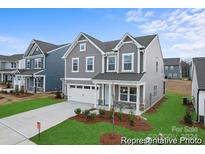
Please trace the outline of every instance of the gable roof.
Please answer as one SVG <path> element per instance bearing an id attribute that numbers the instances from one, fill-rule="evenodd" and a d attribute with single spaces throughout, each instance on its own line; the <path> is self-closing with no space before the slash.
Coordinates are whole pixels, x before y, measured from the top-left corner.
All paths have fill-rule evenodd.
<path id="1" fill-rule="evenodd" d="M 47 53 L 49 51 L 53 50 L 62 46 L 64 45 L 57 45 L 50 43 L 38 40 L 35 40 L 34 38 L 34 40 L 40 48 L 41 49 L 43 53 Z"/>
<path id="2" fill-rule="evenodd" d="M 175 65 L 180 65 L 180 58 L 165 58 L 163 59 L 164 61 L 164 65 L 172 66 Z"/>
<path id="3" fill-rule="evenodd" d="M 0 61 L 7 61 L 12 62 L 17 61 L 23 59 L 23 54 L 13 54 L 15 55 L 8 56 L 4 55 L 0 55 Z"/>
<path id="4" fill-rule="evenodd" d="M 196 58 L 193 58 L 193 63 L 196 69 L 196 76 L 198 83 L 198 88 L 201 89 L 205 89 L 205 79 L 204 81 L 205 77 L 205 66 L 204 68 L 205 64 L 205 57 L 200 57 Z"/>
<path id="5" fill-rule="evenodd" d="M 97 39 L 92 36 L 89 35 L 85 33 L 80 33 L 80 34 L 85 36 L 86 37 L 95 44 L 98 48 L 104 52 L 111 52 L 122 39 L 108 41 L 104 41 L 104 42 Z M 136 41 L 146 48 L 157 35 L 155 33 L 154 35 L 150 35 L 137 37 L 134 37 L 130 35 L 129 36 Z M 69 53 L 65 52 L 67 53 L 63 56 L 65 58 Z M 71 47 L 73 46 L 72 44 Z"/>

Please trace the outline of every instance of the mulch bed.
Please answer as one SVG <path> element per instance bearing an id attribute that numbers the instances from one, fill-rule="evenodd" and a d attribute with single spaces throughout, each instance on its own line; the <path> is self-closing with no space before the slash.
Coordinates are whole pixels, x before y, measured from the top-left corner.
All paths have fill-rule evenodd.
<path id="1" fill-rule="evenodd" d="M 28 93 L 21 93 L 17 94 L 8 94 L 14 96 L 18 98 L 20 98 L 29 97 L 33 95 L 34 94 Z"/>
<path id="2" fill-rule="evenodd" d="M 0 99 L 4 99 L 6 97 L 1 97 L 0 95 Z"/>
<path id="3" fill-rule="evenodd" d="M 120 145 L 121 143 L 121 137 L 124 137 L 120 134 L 113 133 L 115 134 L 109 133 L 105 133 L 101 135 L 100 138 L 100 144 L 107 145 Z"/>
<path id="4" fill-rule="evenodd" d="M 155 113 L 163 102 L 168 98 L 164 97 L 162 98 L 154 105 L 148 110 L 147 109 L 146 113 L 151 114 Z"/>
<path id="5" fill-rule="evenodd" d="M 194 120 L 192 124 L 185 123 L 184 120 L 180 120 L 180 122 L 178 123 L 185 125 L 189 127 L 195 127 L 203 129 L 205 129 L 205 126 L 204 125 L 199 123 L 195 121 Z"/>
<path id="6" fill-rule="evenodd" d="M 129 115 L 127 114 L 123 114 L 122 119 L 120 122 L 118 118 L 117 117 L 117 113 L 115 113 L 114 124 L 122 127 L 130 129 L 136 131 L 149 131 L 153 128 L 152 127 L 148 122 L 149 121 L 144 120 L 141 116 L 135 116 L 135 121 L 134 126 L 131 126 L 129 123 Z M 92 119 L 87 119 L 85 115 L 80 114 L 70 118 L 68 119 L 71 119 L 86 123 L 91 124 L 99 122 L 105 122 L 112 123 L 112 119 L 109 118 L 109 111 L 106 111 L 104 116 L 102 117 L 101 118 L 98 114 L 96 117 L 97 118 L 90 120 Z"/>

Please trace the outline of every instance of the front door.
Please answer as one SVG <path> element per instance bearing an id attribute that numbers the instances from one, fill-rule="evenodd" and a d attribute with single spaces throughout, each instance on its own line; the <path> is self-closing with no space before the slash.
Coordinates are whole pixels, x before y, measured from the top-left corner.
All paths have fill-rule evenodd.
<path id="1" fill-rule="evenodd" d="M 105 85 L 105 105 L 109 105 L 109 85 Z"/>

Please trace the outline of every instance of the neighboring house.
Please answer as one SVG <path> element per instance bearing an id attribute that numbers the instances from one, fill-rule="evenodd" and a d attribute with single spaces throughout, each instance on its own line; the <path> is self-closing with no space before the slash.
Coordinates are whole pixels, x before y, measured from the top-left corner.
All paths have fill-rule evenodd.
<path id="1" fill-rule="evenodd" d="M 14 76 L 18 69 L 20 69 L 24 68 L 25 63 L 23 59 L 23 54 L 17 54 L 9 56 L 1 55 L 0 56 L 0 82 L 6 83 L 10 83 L 13 84 L 14 80 Z"/>
<path id="2" fill-rule="evenodd" d="M 193 58 L 192 64 L 193 68 L 192 79 L 192 92 L 193 102 L 197 115 L 197 119 L 201 124 L 205 124 L 205 57 L 200 57 L 202 58 Z"/>
<path id="3" fill-rule="evenodd" d="M 163 97 L 164 87 L 164 76 L 163 59 L 158 36 L 154 35 L 138 37 L 134 37 L 126 33 L 121 40 L 118 40 L 103 42 L 95 38 L 84 33 L 80 33 L 63 57 L 65 60 L 65 71 L 64 90 L 63 90 L 69 101 L 94 104 L 95 107 L 105 107 L 110 109 L 113 101 L 118 107 L 122 106 L 127 109 L 132 109 L 137 115 L 149 108 Z"/>
<path id="4" fill-rule="evenodd" d="M 164 58 L 164 70 L 165 78 L 168 79 L 181 79 L 182 75 L 181 74 L 181 69 L 180 58 Z"/>
<path id="5" fill-rule="evenodd" d="M 62 88 L 62 84 L 60 78 L 63 78 L 64 74 L 64 62 L 62 58 L 69 46 L 69 44 L 61 45 L 56 45 L 49 43 L 37 40 L 32 40 L 24 55 L 25 63 L 25 69 L 19 69 L 15 76 L 15 80 L 14 84 L 18 86 L 19 88 L 23 86 L 24 87 L 26 91 L 33 92 L 43 92 L 61 90 Z"/>

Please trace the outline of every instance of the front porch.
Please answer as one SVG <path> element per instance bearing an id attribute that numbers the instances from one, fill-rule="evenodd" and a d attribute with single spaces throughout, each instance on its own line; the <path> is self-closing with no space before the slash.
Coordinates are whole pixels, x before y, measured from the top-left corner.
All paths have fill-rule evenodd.
<path id="1" fill-rule="evenodd" d="M 131 83 L 127 82 L 121 83 L 112 82 L 108 83 L 109 82 L 104 83 L 100 82 L 95 82 L 96 86 L 99 86 L 99 92 L 98 90 L 99 95 L 97 96 L 99 96 L 96 101 L 96 107 L 99 108 L 103 108 L 107 110 L 109 110 L 114 106 L 117 110 L 118 111 L 122 110 L 123 113 L 129 113 L 130 111 L 134 112 L 134 114 L 138 115 L 142 114 L 145 109 L 145 83 Z"/>
<path id="2" fill-rule="evenodd" d="M 14 87 L 13 86 L 14 80 L 14 76 L 16 71 L 12 70 L 11 71 L 9 70 L 4 70 L 0 71 L 0 83 L 9 84 L 10 84 L 10 88 Z"/>
<path id="3" fill-rule="evenodd" d="M 45 92 L 45 76 L 23 76 L 17 75 L 15 79 L 15 89 L 17 85 L 19 90 L 23 87 L 25 91 L 32 93 L 40 93 Z"/>

